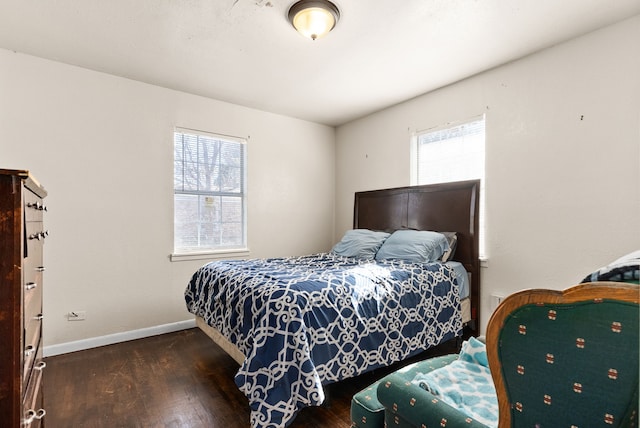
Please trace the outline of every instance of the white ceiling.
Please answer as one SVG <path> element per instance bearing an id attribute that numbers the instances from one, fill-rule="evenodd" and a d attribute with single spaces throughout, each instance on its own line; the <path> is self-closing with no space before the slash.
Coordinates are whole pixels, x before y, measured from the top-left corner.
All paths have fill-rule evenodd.
<path id="1" fill-rule="evenodd" d="M 330 125 L 338 125 L 596 29 L 640 13 L 640 0 L 334 0 L 341 12 L 341 20 L 329 35 L 317 41 L 308 40 L 296 33 L 287 21 L 287 10 L 295 0 L 0 0 L 0 47 L 241 105 Z"/>

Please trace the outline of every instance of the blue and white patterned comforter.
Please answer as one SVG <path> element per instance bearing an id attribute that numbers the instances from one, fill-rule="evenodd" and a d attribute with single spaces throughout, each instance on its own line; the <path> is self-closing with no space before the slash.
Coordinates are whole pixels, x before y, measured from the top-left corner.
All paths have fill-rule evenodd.
<path id="1" fill-rule="evenodd" d="M 237 386 L 250 400 L 252 427 L 283 427 L 290 423 L 300 408 L 322 404 L 324 397 L 322 385 L 355 376 L 372 369 L 391 364 L 461 334 L 462 328 L 457 282 L 452 268 L 440 263 L 416 264 L 399 261 L 372 262 L 328 254 L 293 258 L 218 261 L 205 265 L 194 274 L 184 294 L 188 311 L 202 318 L 238 347 L 246 357 L 235 377 Z"/>

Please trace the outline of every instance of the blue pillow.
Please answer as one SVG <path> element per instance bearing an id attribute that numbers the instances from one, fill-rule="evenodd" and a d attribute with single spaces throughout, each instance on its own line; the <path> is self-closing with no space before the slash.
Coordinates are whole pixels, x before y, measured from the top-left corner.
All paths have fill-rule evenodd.
<path id="1" fill-rule="evenodd" d="M 449 250 L 449 245 L 445 236 L 441 233 L 429 231 L 403 230 L 397 230 L 386 240 L 378 251 L 375 257 L 376 260 L 393 259 L 398 259 L 418 263 L 432 262 L 440 259 L 445 251 Z"/>
<path id="2" fill-rule="evenodd" d="M 374 231 L 366 229 L 354 229 L 346 232 L 341 241 L 334 246 L 331 252 L 338 255 L 372 260 L 383 243 L 389 237 L 390 233 Z"/>

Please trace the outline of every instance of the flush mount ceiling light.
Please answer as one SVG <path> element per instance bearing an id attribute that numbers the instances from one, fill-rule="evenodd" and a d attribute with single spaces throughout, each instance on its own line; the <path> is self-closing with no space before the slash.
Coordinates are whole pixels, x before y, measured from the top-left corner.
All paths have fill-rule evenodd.
<path id="1" fill-rule="evenodd" d="M 300 0 L 291 6 L 288 13 L 289 20 L 295 29 L 304 36 L 315 40 L 329 33 L 335 26 L 340 16 L 339 10 L 336 5 L 326 0 Z"/>

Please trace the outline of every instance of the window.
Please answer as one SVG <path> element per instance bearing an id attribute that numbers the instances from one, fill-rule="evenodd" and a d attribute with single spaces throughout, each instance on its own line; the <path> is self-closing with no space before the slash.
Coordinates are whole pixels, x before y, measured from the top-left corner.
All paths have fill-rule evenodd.
<path id="1" fill-rule="evenodd" d="M 242 139 L 183 129 L 177 129 L 174 133 L 174 253 L 178 254 L 246 249 L 246 141 Z"/>
<path id="2" fill-rule="evenodd" d="M 481 179 L 480 194 L 480 211 L 479 222 L 480 232 L 479 241 L 481 255 L 485 255 L 484 230 L 484 202 L 485 194 L 484 190 L 485 162 L 485 119 L 483 115 L 467 121 L 417 132 L 414 137 L 412 145 L 412 183 L 417 185 L 469 180 L 476 179 Z"/>

